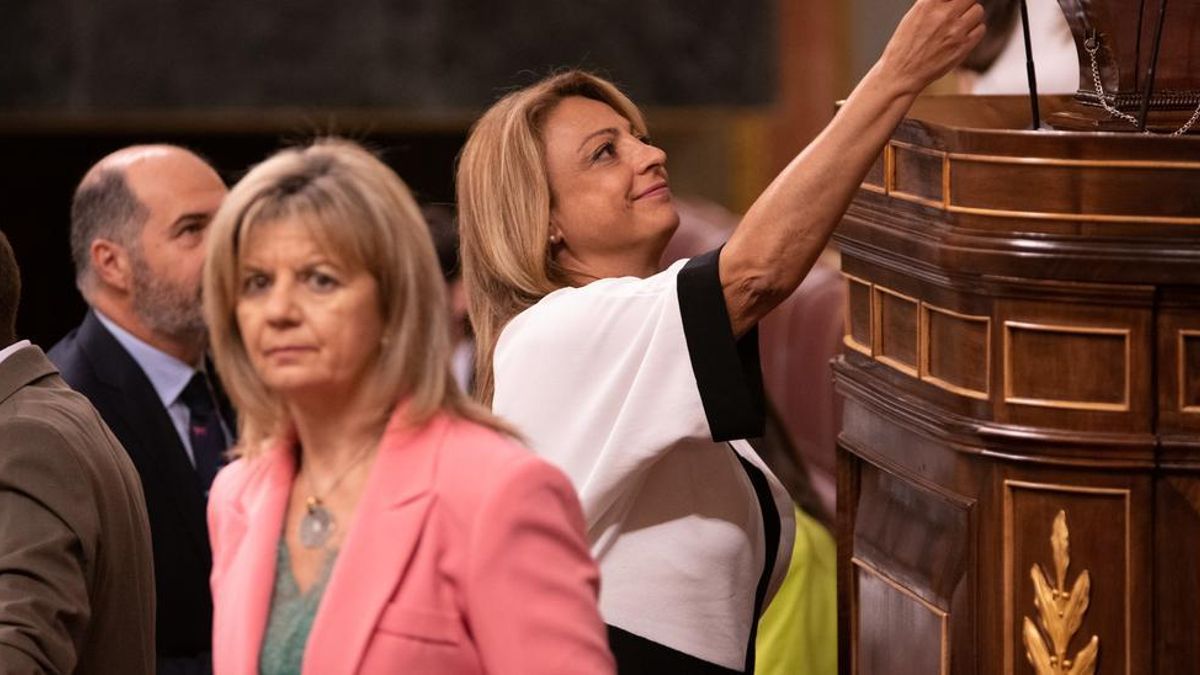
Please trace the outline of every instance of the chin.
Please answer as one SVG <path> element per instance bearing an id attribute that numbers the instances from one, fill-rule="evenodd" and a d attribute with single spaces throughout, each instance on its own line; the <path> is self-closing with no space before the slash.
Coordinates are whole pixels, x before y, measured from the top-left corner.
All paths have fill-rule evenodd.
<path id="1" fill-rule="evenodd" d="M 670 209 L 669 217 L 664 217 L 662 221 L 654 228 L 653 238 L 659 250 L 660 254 L 670 240 L 674 235 L 680 223 L 680 218 L 678 214 L 672 206 Z"/>
<path id="2" fill-rule="evenodd" d="M 277 395 L 285 399 L 297 397 L 306 397 L 316 393 L 321 393 L 332 389 L 333 385 L 324 379 L 306 377 L 300 374 L 289 373 L 285 374 L 271 374 L 263 377 L 263 382 L 267 388 Z"/>

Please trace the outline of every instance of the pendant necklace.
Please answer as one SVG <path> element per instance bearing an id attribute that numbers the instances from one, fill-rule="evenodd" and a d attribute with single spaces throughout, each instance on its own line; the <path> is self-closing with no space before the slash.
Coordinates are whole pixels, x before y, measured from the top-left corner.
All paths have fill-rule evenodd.
<path id="1" fill-rule="evenodd" d="M 337 524 L 334 515 L 324 504 L 323 500 L 331 494 L 354 467 L 360 463 L 370 454 L 368 449 L 341 471 L 330 486 L 320 495 L 313 484 L 311 474 L 305 474 L 311 495 L 306 499 L 305 507 L 306 511 L 300 521 L 298 534 L 301 545 L 308 549 L 324 548 L 336 529 Z"/>

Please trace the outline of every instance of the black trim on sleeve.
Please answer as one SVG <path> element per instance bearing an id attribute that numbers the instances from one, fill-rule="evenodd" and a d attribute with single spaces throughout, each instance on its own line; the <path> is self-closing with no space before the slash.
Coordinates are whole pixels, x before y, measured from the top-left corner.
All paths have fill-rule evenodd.
<path id="1" fill-rule="evenodd" d="M 609 644 L 617 664 L 618 675 L 745 675 L 740 671 L 726 668 L 674 649 L 611 625 L 607 625 Z"/>
<path id="2" fill-rule="evenodd" d="M 762 517 L 763 523 L 765 562 L 755 593 L 754 613 L 746 652 L 745 673 L 754 673 L 756 662 L 756 641 L 759 622 L 764 611 L 766 595 L 781 543 L 782 521 L 771 492 L 769 483 L 763 472 L 743 457 L 730 445 L 731 450 L 740 462 L 754 489 Z"/>
<path id="3" fill-rule="evenodd" d="M 760 363 L 757 326 L 753 328 L 738 340 L 734 339 L 719 274 L 719 249 L 691 259 L 679 272 L 677 283 L 678 299 L 691 363 L 713 440 L 717 442 L 762 436 L 765 428 L 764 390 Z"/>

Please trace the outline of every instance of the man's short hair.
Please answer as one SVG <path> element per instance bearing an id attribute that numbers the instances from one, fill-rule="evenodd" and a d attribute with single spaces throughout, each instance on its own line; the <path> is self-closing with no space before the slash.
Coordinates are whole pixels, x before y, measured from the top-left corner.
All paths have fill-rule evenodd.
<path id="1" fill-rule="evenodd" d="M 147 207 L 139 200 L 130 187 L 123 172 L 115 169 L 107 169 L 99 172 L 96 178 L 82 182 L 74 194 L 71 211 L 70 247 L 76 274 L 76 285 L 82 288 L 90 271 L 90 250 L 92 242 L 99 237 L 127 246 L 131 243 L 149 215 Z"/>
<path id="2" fill-rule="evenodd" d="M 16 341 L 16 332 L 15 327 L 21 287 L 19 270 L 14 253 L 4 233 L 0 231 L 0 348 L 4 348 Z"/>

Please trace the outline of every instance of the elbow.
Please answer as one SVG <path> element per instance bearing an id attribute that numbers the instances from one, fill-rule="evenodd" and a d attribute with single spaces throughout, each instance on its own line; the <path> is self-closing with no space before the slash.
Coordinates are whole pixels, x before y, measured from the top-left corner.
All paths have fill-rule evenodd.
<path id="1" fill-rule="evenodd" d="M 730 309 L 731 319 L 736 327 L 742 328 L 739 333 L 749 329 L 788 297 L 795 286 L 780 274 L 768 271 L 755 271 L 739 277 L 733 285 L 731 296 L 733 300 Z"/>

